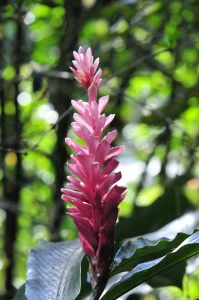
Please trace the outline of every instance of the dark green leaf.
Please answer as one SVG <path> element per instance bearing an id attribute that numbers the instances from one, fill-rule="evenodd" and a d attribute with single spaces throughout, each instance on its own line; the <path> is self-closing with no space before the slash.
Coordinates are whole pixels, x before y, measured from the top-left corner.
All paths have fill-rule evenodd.
<path id="1" fill-rule="evenodd" d="M 124 294 L 134 288 L 140 284 L 149 280 L 153 277 L 167 269 L 199 253 L 199 232 L 196 232 L 189 237 L 172 252 L 164 256 L 151 261 L 146 262 L 138 265 L 130 272 L 126 274 L 105 293 L 101 299 L 104 300 L 113 300 Z"/>
<path id="2" fill-rule="evenodd" d="M 171 34 L 169 35 L 169 39 L 170 43 L 172 43 L 176 41 L 180 36 L 181 35 L 181 31 L 177 30 L 175 31 Z"/>
<path id="3" fill-rule="evenodd" d="M 165 37 L 159 41 L 158 42 L 157 44 L 160 46 L 165 47 L 169 47 L 170 46 L 170 42 L 168 38 L 169 37 Z"/>
<path id="4" fill-rule="evenodd" d="M 129 241 L 122 246 L 117 253 L 115 257 L 112 265 L 111 276 L 121 272 L 131 271 L 135 266 L 141 263 L 152 260 L 165 255 L 174 249 L 187 238 L 190 236 L 184 233 L 179 233 L 174 239 L 170 240 L 163 238 L 155 241 L 151 241 L 143 238 L 139 238 L 133 241 Z"/>
<path id="5" fill-rule="evenodd" d="M 184 261 L 180 263 L 179 263 L 168 269 L 167 269 L 153 277 L 149 280 L 147 282 L 151 287 L 156 288 L 168 286 L 175 286 L 180 288 L 181 290 L 182 286 L 182 283 L 183 277 L 185 273 L 186 267 L 186 262 Z"/>
<path id="6" fill-rule="evenodd" d="M 38 249 L 32 249 L 29 256 L 27 267 L 27 271 L 26 294 L 27 300 L 37 299 L 38 300 L 55 300 L 59 299 L 64 300 L 72 300 L 76 298 L 80 291 L 81 282 L 80 280 L 81 270 L 80 268 L 82 259 L 84 254 L 83 253 L 79 240 L 55 243 L 51 243 L 43 241 L 40 242 Z"/>

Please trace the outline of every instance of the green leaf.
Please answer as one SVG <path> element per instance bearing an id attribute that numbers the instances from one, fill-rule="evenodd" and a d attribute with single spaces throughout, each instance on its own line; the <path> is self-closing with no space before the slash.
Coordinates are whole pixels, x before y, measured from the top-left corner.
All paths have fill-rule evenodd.
<path id="1" fill-rule="evenodd" d="M 177 40 L 181 35 L 182 34 L 181 31 L 177 30 L 176 30 L 171 34 L 169 36 L 169 42 L 172 43 L 177 41 Z"/>
<path id="2" fill-rule="evenodd" d="M 159 40 L 157 44 L 160 46 L 165 47 L 169 47 L 170 46 L 170 42 L 168 38 L 169 37 L 164 37 L 163 39 Z"/>
<path id="3" fill-rule="evenodd" d="M 199 253 L 199 232 L 196 232 L 181 243 L 175 250 L 164 256 L 148 262 L 142 263 L 138 265 L 131 271 L 124 275 L 118 282 L 111 286 L 106 293 L 102 296 L 101 300 L 113 300 L 126 293 L 142 283 L 148 281 L 152 278 L 158 274 L 179 263 Z"/>
<path id="4" fill-rule="evenodd" d="M 54 300 L 60 299 L 65 300 L 72 300 L 76 298 L 80 291 L 81 283 L 81 261 L 84 255 L 79 240 L 74 240 L 72 241 L 53 243 L 42 241 L 40 243 L 38 249 L 32 249 L 29 256 L 27 267 L 27 272 L 26 293 L 25 293 L 27 300 L 37 299 L 38 300 L 45 300 L 49 299 Z"/>
<path id="5" fill-rule="evenodd" d="M 23 284 L 17 291 L 17 292 L 14 298 L 12 299 L 15 300 L 26 300 L 25 295 L 25 284 Z"/>
<path id="6" fill-rule="evenodd" d="M 131 271 L 135 266 L 141 263 L 155 259 L 162 256 L 166 254 L 174 249 L 187 238 L 190 236 L 184 233 L 178 233 L 176 237 L 171 240 L 164 238 L 153 241 L 140 237 L 133 241 L 129 241 L 122 246 L 117 253 L 114 259 L 111 270 L 111 276 L 115 275 L 121 272 Z"/>
<path id="7" fill-rule="evenodd" d="M 175 286 L 181 289 L 182 289 L 183 281 L 183 277 L 185 273 L 186 269 L 186 262 L 184 261 L 180 263 L 179 263 L 168 269 L 167 269 L 148 280 L 147 282 L 151 287 L 156 288 L 170 286 Z"/>

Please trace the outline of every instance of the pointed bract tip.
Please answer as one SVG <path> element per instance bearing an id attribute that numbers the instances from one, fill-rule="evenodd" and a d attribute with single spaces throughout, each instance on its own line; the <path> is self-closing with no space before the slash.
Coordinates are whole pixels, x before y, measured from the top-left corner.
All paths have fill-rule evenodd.
<path id="1" fill-rule="evenodd" d="M 98 58 L 93 62 L 92 49 L 89 47 L 86 51 L 80 46 L 78 50 L 78 54 L 76 51 L 73 51 L 73 55 L 75 59 L 74 61 L 73 59 L 73 65 L 75 66 L 76 70 L 72 68 L 70 68 L 75 75 L 76 75 L 75 79 L 87 90 L 93 84 L 95 84 L 97 89 L 100 87 L 101 83 L 101 77 L 100 79 L 102 72 L 100 68 L 96 74 L 94 73 L 96 72 L 99 62 L 99 58 Z"/>
<path id="2" fill-rule="evenodd" d="M 79 47 L 79 52 L 84 53 L 85 53 L 85 52 L 82 46 Z"/>

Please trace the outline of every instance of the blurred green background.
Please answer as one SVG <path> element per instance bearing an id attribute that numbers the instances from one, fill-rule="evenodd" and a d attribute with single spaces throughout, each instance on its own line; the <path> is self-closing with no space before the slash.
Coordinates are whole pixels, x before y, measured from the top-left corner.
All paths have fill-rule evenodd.
<path id="1" fill-rule="evenodd" d="M 119 1 L 93 0 L 24 0 L 13 1 L 2 0 L 0 6 L 0 128 L 0 295 L 0 299 L 11 299 L 16 290 L 24 283 L 26 276 L 26 263 L 30 249 L 37 246 L 41 239 L 54 241 L 75 239 L 77 232 L 72 221 L 65 213 L 65 204 L 60 198 L 60 190 L 66 179 L 67 171 L 64 164 L 69 158 L 70 153 L 64 142 L 66 135 L 74 137 L 71 127 L 72 118 L 71 99 L 85 99 L 85 91 L 74 81 L 70 69 L 73 50 L 77 50 L 80 45 L 86 48 L 90 46 L 95 57 L 100 57 L 100 66 L 103 71 L 104 83 L 100 90 L 100 95 L 110 94 L 110 101 L 105 113 L 115 113 L 116 117 L 111 126 L 119 131 L 116 143 L 126 145 L 126 152 L 120 158 L 123 175 L 122 184 L 129 186 L 126 198 L 120 206 L 120 217 L 116 230 L 116 247 L 118 248 L 123 239 L 145 234 L 156 230 L 187 212 L 197 210 L 199 206 L 199 88 L 198 82 L 199 70 L 199 2 L 195 0 L 178 0 L 174 1 L 154 0 L 123 0 Z M 183 282 L 183 290 L 173 287 L 156 289 L 144 295 L 131 295 L 128 299 L 160 300 L 169 299 L 199 299 L 199 269 L 195 268 L 193 272 L 185 275 Z"/>

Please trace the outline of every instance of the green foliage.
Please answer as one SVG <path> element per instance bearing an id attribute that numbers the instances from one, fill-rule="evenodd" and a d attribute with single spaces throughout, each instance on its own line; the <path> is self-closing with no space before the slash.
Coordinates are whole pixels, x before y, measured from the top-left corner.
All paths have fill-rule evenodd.
<path id="1" fill-rule="evenodd" d="M 148 280 L 159 273 L 181 262 L 186 259 L 190 258 L 190 257 L 199 253 L 199 231 L 189 237 L 173 251 L 162 257 L 148 262 L 139 264 L 136 268 L 126 274 L 116 283 L 111 286 L 106 293 L 102 296 L 101 300 L 113 300 L 124 294 L 137 286 L 143 282 Z"/>
<path id="2" fill-rule="evenodd" d="M 164 1 L 128 0 L 114 1 L 76 0 L 72 1 L 56 0 L 26 1 L 3 1 L 0 5 L 0 67 L 1 71 L 0 86 L 0 231 L 0 297 L 12 298 L 14 288 L 19 288 L 26 280 L 26 263 L 30 249 L 36 247 L 40 240 L 69 240 L 77 237 L 77 232 L 71 219 L 66 216 L 65 204 L 60 199 L 60 189 L 63 185 L 68 171 L 64 166 L 69 157 L 70 152 L 64 143 L 64 137 L 71 132 L 72 112 L 68 113 L 54 126 L 59 117 L 69 108 L 71 99 L 85 98 L 84 92 L 75 85 L 68 74 L 72 58 L 72 51 L 77 49 L 80 44 L 85 48 L 91 45 L 95 57 L 100 56 L 100 65 L 103 70 L 104 84 L 100 90 L 100 95 L 109 94 L 111 101 L 105 113 L 115 113 L 116 117 L 112 126 L 118 130 L 117 144 L 125 144 L 126 151 L 121 160 L 121 168 L 123 175 L 123 183 L 128 185 L 128 195 L 120 206 L 120 216 L 116 229 L 116 250 L 123 239 L 142 235 L 156 230 L 190 210 L 198 210 L 199 172 L 198 119 L 199 109 L 198 82 L 199 66 L 198 15 L 199 1 Z M 193 272 L 185 275 L 183 279 L 182 291 L 173 287 L 153 290 L 148 296 L 158 300 L 162 292 L 167 294 L 167 298 L 177 297 L 181 300 L 198 298 L 197 292 L 199 278 L 198 267 Z M 90 287 L 86 282 L 86 265 L 82 273 L 82 289 L 78 299 L 82 299 Z M 6 291 L 6 275 L 11 261 L 13 277 Z M 23 154 L 19 157 L 16 151 L 18 147 Z M 154 277 L 153 287 L 160 278 Z M 14 249 L 11 255 L 8 249 Z M 16 171 L 20 168 L 20 176 Z M 13 262 L 9 255 L 14 257 Z"/>
<path id="3" fill-rule="evenodd" d="M 143 238 L 139 238 L 128 242 L 121 247 L 117 253 L 114 259 L 111 270 L 111 276 L 121 272 L 131 271 L 135 266 L 141 263 L 163 256 L 167 253 L 173 250 L 186 239 L 188 238 L 188 235 L 184 233 L 180 233 L 172 240 L 165 239 L 165 240 L 161 239 L 153 241 L 148 240 Z"/>
<path id="4" fill-rule="evenodd" d="M 188 258 L 199 253 L 199 233 L 198 231 L 189 236 L 180 232 L 173 240 L 163 239 L 156 241 L 152 241 L 142 238 L 124 244 L 117 253 L 112 266 L 111 277 L 119 273 L 129 271 L 124 276 L 120 276 L 120 280 L 112 286 L 107 289 L 101 299 L 116 299 L 121 295 L 127 292 L 142 283 L 146 281 L 153 287 L 160 287 L 172 285 L 182 288 L 182 280 L 185 270 L 185 264 L 181 263 Z M 60 298 L 64 300 L 76 298 L 80 291 L 80 265 L 84 254 L 81 248 L 79 240 L 74 240 L 69 242 L 53 243 L 40 242 L 39 248 L 31 250 L 27 266 L 27 280 L 26 285 L 21 287 L 16 295 L 16 299 L 25 293 L 28 300 L 35 297 L 45 299 L 51 298 L 52 300 L 56 300 Z"/>

